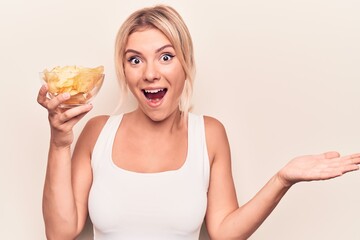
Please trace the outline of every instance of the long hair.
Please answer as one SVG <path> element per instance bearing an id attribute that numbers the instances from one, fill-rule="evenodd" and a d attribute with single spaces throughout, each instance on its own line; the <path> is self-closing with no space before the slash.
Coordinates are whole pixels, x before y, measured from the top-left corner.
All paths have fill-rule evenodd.
<path id="1" fill-rule="evenodd" d="M 119 30 L 116 38 L 115 49 L 115 66 L 118 79 L 123 95 L 127 92 L 127 86 L 124 71 L 124 55 L 125 47 L 127 43 L 129 35 L 134 32 L 148 28 L 154 28 L 162 32 L 169 40 L 173 46 L 185 73 L 186 79 L 183 91 L 180 98 L 179 109 L 186 114 L 191 109 L 191 99 L 193 90 L 193 86 L 195 74 L 195 67 L 193 45 L 190 33 L 182 18 L 176 10 L 169 6 L 161 5 L 140 9 L 129 16 L 122 25 Z"/>

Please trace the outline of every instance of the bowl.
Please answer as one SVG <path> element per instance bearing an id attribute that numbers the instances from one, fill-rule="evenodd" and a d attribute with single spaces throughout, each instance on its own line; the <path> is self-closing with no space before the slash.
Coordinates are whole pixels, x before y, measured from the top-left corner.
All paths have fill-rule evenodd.
<path id="1" fill-rule="evenodd" d="M 61 94 L 66 92 L 70 93 L 70 98 L 64 102 L 59 106 L 62 108 L 70 108 L 78 106 L 89 103 L 93 100 L 98 93 L 102 86 L 104 80 L 105 74 L 94 71 L 85 71 L 87 70 L 79 71 L 49 71 L 45 70 L 44 72 L 40 72 L 40 78 L 43 84 L 46 83 L 48 87 L 47 97 L 51 99 Z"/>

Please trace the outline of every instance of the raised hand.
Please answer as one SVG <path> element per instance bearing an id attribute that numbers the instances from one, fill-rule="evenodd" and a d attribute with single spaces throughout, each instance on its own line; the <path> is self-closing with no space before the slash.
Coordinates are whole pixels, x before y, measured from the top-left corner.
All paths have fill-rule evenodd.
<path id="1" fill-rule="evenodd" d="M 317 155 L 313 155 L 301 156 L 296 158 L 291 161 L 282 169 L 277 174 L 279 178 L 287 188 L 294 184 L 298 182 L 304 181 L 325 180 L 337 177 L 342 175 L 348 172 L 359 170 L 360 158 L 360 153 L 341 157 L 338 152 L 328 152 L 321 154 Z"/>
<path id="2" fill-rule="evenodd" d="M 38 103 L 48 110 L 48 115 L 51 131 L 51 143 L 58 147 L 65 147 L 70 146 L 74 139 L 73 130 L 74 125 L 89 112 L 92 108 L 92 104 L 86 104 L 82 106 L 66 109 L 59 107 L 61 103 L 62 103 L 70 98 L 70 94 L 66 93 L 60 94 L 52 99 L 50 99 L 46 96 L 48 89 L 46 84 L 40 88 L 37 99 Z"/>

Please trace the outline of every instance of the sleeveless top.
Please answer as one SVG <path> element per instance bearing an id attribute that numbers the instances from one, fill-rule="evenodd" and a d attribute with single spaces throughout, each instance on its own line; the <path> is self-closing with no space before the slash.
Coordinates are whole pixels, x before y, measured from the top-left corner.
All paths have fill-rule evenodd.
<path id="1" fill-rule="evenodd" d="M 119 240 L 123 239 L 130 240 L 134 239 L 139 240 L 153 239 L 160 240 L 192 240 L 199 239 L 200 230 L 205 216 L 207 205 L 207 196 L 210 168 L 205 136 L 204 120 L 202 116 L 188 113 L 188 143 L 187 156 L 184 163 L 179 169 L 152 173 L 142 173 L 126 170 L 119 167 L 112 161 L 112 152 L 115 136 L 121 122 L 123 115 L 111 116 L 104 126 L 98 138 L 93 150 L 91 163 L 93 174 L 93 182 L 90 190 L 88 203 L 89 213 L 94 229 L 94 240 Z"/>

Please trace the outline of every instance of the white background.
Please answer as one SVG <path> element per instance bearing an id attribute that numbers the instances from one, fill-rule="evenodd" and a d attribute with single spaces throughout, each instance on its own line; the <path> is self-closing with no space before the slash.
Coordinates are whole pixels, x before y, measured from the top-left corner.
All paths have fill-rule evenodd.
<path id="1" fill-rule="evenodd" d="M 249 200 L 266 182 L 277 171 L 295 156 L 336 150 L 343 154 L 359 152 L 360 120 L 360 46 L 360 2 L 353 0 L 327 0 L 311 1 L 307 0 L 197 1 L 184 0 L 180 1 L 163 1 L 173 6 L 181 13 L 193 36 L 197 66 L 197 76 L 193 101 L 195 107 L 194 112 L 213 116 L 222 121 L 226 128 L 232 148 L 233 172 L 239 200 L 242 204 Z M 128 15 L 139 8 L 152 5 L 161 1 L 122 1 L 118 0 L 90 1 L 7 0 L 0 3 L 0 45 L 1 87 L 0 100 L 1 108 L 0 223 L 0 239 L 45 239 L 41 208 L 42 190 L 46 164 L 49 135 L 46 111 L 37 104 L 36 98 L 40 83 L 38 73 L 45 68 L 61 65 L 105 66 L 106 79 L 102 89 L 94 102 L 94 109 L 75 129 L 77 135 L 89 117 L 101 114 L 112 114 L 118 100 L 119 91 L 114 72 L 113 56 L 115 35 L 120 25 Z M 355 172 L 327 182 L 300 183 L 292 188 L 274 212 L 250 239 L 255 240 L 272 239 L 291 240 L 353 240 L 360 239 L 360 172 Z M 88 239 L 90 226 L 88 232 L 80 239 Z M 122 110 L 133 108 L 132 102 Z"/>

